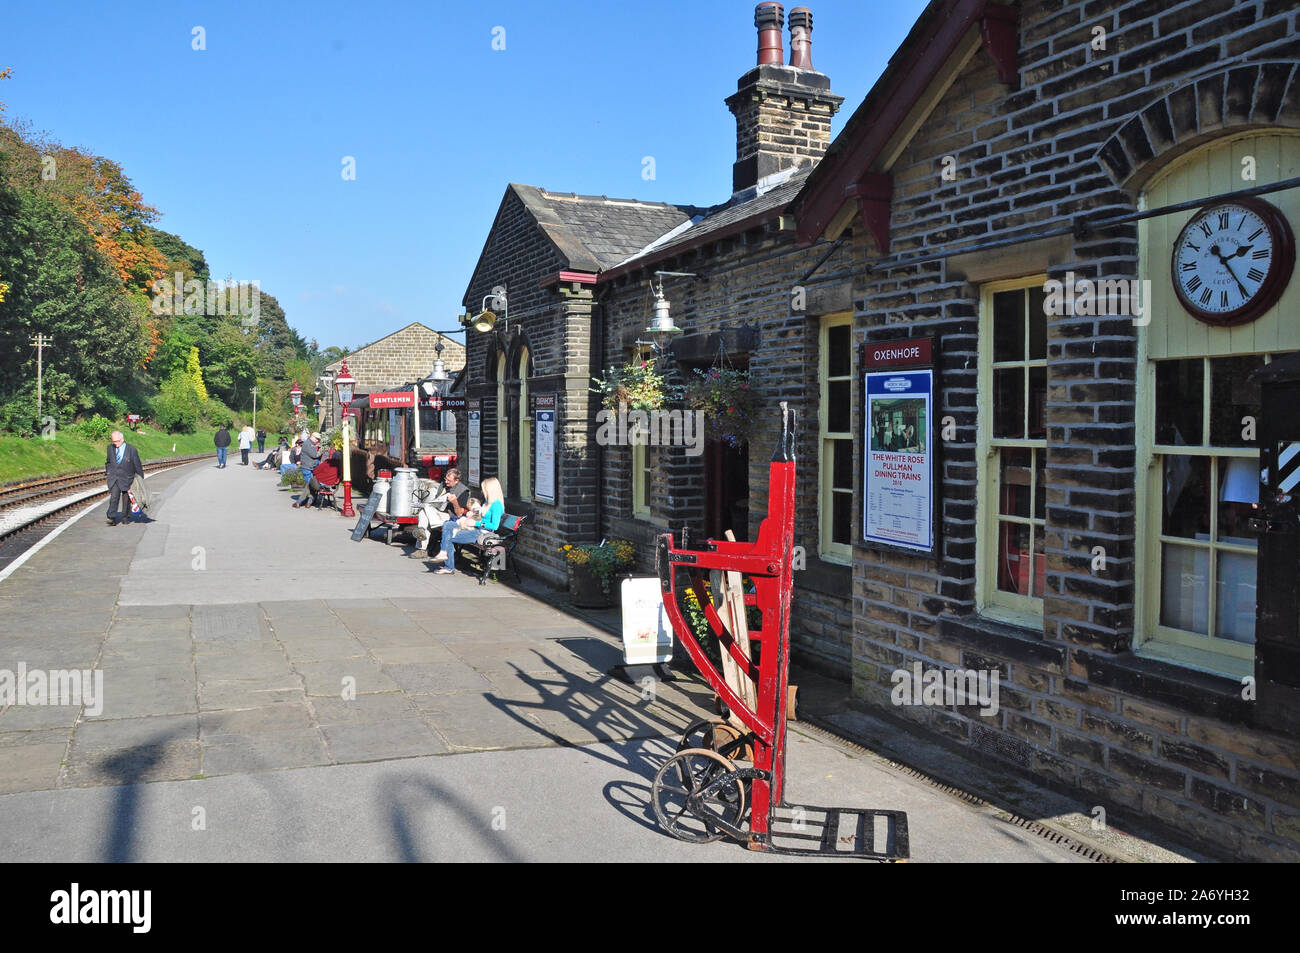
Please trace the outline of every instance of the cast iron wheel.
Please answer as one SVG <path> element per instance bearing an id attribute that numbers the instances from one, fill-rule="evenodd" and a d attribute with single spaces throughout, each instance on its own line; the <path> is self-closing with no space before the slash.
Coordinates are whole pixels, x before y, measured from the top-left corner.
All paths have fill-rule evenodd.
<path id="1" fill-rule="evenodd" d="M 720 719 L 701 719 L 689 725 L 677 747 L 678 752 L 693 748 L 702 748 L 712 750 L 731 760 L 753 761 L 751 738 L 748 733 L 743 733 L 726 720 Z"/>
<path id="2" fill-rule="evenodd" d="M 666 832 L 678 839 L 691 843 L 709 843 L 720 839 L 727 834 L 711 821 L 715 819 L 740 828 L 746 812 L 746 792 L 743 783 L 737 779 L 726 783 L 697 807 L 703 813 L 698 815 L 687 809 L 687 796 L 707 786 L 721 775 L 736 770 L 731 761 L 712 750 L 701 748 L 681 750 L 660 768 L 653 781 L 652 800 L 657 819 Z"/>

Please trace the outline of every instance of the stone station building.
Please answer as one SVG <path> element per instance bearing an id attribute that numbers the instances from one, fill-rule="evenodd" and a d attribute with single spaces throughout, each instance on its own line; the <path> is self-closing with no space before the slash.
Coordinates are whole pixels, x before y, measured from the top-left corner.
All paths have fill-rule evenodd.
<path id="1" fill-rule="evenodd" d="M 1165 825 L 1225 856 L 1276 860 L 1300 858 L 1300 685 L 1294 619 L 1282 647 L 1256 638 L 1258 540 L 1248 527 L 1260 501 L 1257 422 L 1264 409 L 1252 373 L 1300 347 L 1300 283 L 1290 280 L 1300 208 L 1300 55 L 1296 4 L 1277 0 L 1023 0 L 933 0 L 833 143 L 829 124 L 841 101 L 810 61 L 811 14 L 791 11 L 792 58 L 784 65 L 779 4 L 758 6 L 759 60 L 727 102 L 738 123 L 731 199 L 709 209 L 508 189 L 464 301 L 472 312 L 497 284 L 509 288 L 509 331 L 468 335 L 468 396 L 481 400 L 483 475 L 504 472 L 512 508 L 532 508 L 538 519 L 521 568 L 561 584 L 558 544 L 618 535 L 638 540 L 649 572 L 654 534 L 682 528 L 751 534 L 766 510 L 765 477 L 780 399 L 800 410 L 798 539 L 808 567 L 797 573 L 792 633 L 800 659 L 851 679 L 856 703 L 1107 808 Z M 681 375 L 716 364 L 748 368 L 768 414 L 745 453 L 724 448 L 598 446 L 591 376 L 640 354 L 659 282 L 681 329 L 667 361 Z M 869 475 L 907 443 L 933 472 L 927 503 L 910 516 L 924 544 L 882 543 L 888 505 L 868 490 Z M 874 355 L 920 339 L 932 350 L 930 405 L 876 404 Z M 999 674 L 998 704 L 899 704 L 900 674 L 920 670 Z M 559 395 L 556 504 L 531 500 L 530 394 Z"/>

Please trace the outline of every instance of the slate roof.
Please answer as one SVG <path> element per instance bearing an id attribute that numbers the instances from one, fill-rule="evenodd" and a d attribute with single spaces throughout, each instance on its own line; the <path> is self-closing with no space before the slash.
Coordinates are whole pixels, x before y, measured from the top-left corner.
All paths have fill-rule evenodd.
<path id="1" fill-rule="evenodd" d="M 706 210 L 699 219 L 670 237 L 661 237 L 619 262 L 618 264 L 631 264 L 643 259 L 649 260 L 670 254 L 675 249 L 696 244 L 714 233 L 720 233 L 749 218 L 780 209 L 795 199 L 811 171 L 811 167 L 794 171 L 787 179 L 759 194 L 758 189 L 752 188 L 738 193 L 727 201 Z"/>
<path id="2" fill-rule="evenodd" d="M 531 186 L 511 184 L 510 188 L 519 196 L 541 229 L 553 242 L 570 269 L 595 273 L 607 270 L 643 249 L 660 237 L 702 213 L 702 209 L 692 206 L 553 192 Z"/>

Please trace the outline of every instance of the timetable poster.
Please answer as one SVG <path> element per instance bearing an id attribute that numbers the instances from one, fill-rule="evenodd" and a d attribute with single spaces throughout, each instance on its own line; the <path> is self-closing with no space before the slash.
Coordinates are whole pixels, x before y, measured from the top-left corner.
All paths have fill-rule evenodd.
<path id="1" fill-rule="evenodd" d="M 535 438 L 534 442 L 535 466 L 535 476 L 534 497 L 540 503 L 555 504 L 555 482 L 556 395 L 551 395 L 536 395 L 535 400 Z"/>
<path id="2" fill-rule="evenodd" d="M 933 463 L 934 458 L 932 408 L 933 370 L 869 371 L 865 376 L 867 412 L 865 416 L 865 462 L 863 478 L 863 533 L 865 541 L 928 552 L 934 548 Z"/>
<path id="3" fill-rule="evenodd" d="M 476 399 L 467 401 L 468 433 L 468 483 L 472 486 L 479 486 L 481 482 L 481 400 Z"/>

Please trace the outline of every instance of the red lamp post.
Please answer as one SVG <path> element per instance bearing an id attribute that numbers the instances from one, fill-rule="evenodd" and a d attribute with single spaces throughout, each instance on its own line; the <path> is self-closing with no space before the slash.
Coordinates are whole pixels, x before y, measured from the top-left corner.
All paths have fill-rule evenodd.
<path id="1" fill-rule="evenodd" d="M 353 398 L 353 391 L 356 381 L 351 375 L 344 360 L 334 384 L 341 408 L 341 418 L 344 424 L 346 435 L 347 408 Z M 345 438 L 343 450 L 344 480 L 344 500 L 342 515 L 344 518 L 355 516 L 351 500 L 350 460 L 351 454 L 350 441 Z"/>

